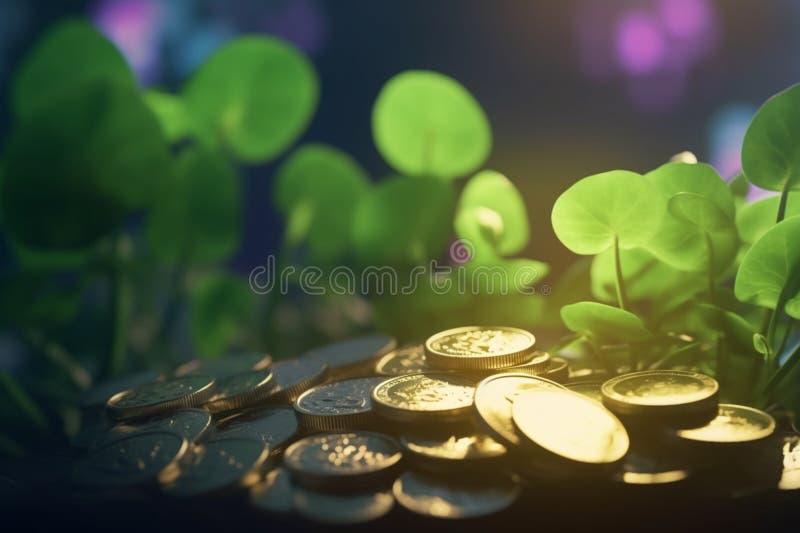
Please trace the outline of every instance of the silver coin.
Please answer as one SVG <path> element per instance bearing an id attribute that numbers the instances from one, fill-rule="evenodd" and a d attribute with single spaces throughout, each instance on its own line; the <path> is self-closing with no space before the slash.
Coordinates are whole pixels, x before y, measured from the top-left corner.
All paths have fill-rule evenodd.
<path id="1" fill-rule="evenodd" d="M 269 455 L 269 448 L 260 441 L 248 439 L 215 439 L 197 447 L 189 460 L 181 462 L 179 475 L 164 487 L 165 492 L 173 496 L 186 497 L 217 491 L 237 485 L 244 486 L 255 483 L 260 476 L 259 471 Z"/>
<path id="2" fill-rule="evenodd" d="M 224 379 L 251 370 L 260 370 L 267 369 L 272 363 L 272 358 L 269 354 L 258 352 L 249 352 L 223 356 L 215 359 L 193 360 L 186 363 L 180 366 L 174 371 L 174 375 L 179 376 L 192 375 L 211 376 L 218 380 Z"/>
<path id="3" fill-rule="evenodd" d="M 166 416 L 148 420 L 140 424 L 122 423 L 118 424 L 99 437 L 92 447 L 97 448 L 114 441 L 131 435 L 135 433 L 148 432 L 169 432 L 185 439 L 191 443 L 197 443 L 207 436 L 214 429 L 211 414 L 204 409 L 188 408 L 178 410 Z"/>
<path id="4" fill-rule="evenodd" d="M 171 432 L 145 432 L 132 435 L 112 442 L 88 454 L 78 461 L 73 470 L 72 479 L 77 485 L 98 488 L 122 488 L 151 483 L 168 476 L 177 469 L 177 463 L 186 453 L 189 446 L 186 440 Z"/>
<path id="5" fill-rule="evenodd" d="M 221 427 L 216 434 L 216 438 L 222 439 L 241 438 L 258 440 L 268 445 L 273 452 L 282 450 L 285 446 L 298 432 L 298 424 L 295 414 L 291 408 L 283 407 L 269 407 L 248 412 L 221 423 Z"/>
<path id="6" fill-rule="evenodd" d="M 335 377 L 353 371 L 364 364 L 367 374 L 371 373 L 375 361 L 389 352 L 396 347 L 396 340 L 392 337 L 381 335 L 371 335 L 338 342 L 313 349 L 305 353 L 301 358 L 326 363 Z"/>
<path id="7" fill-rule="evenodd" d="M 326 431 L 338 431 L 362 427 L 370 422 L 373 418 L 371 395 L 372 390 L 385 379 L 371 377 L 350 379 L 317 386 L 303 393 L 295 402 L 294 408 L 302 425 L 313 430 Z"/>
<path id="8" fill-rule="evenodd" d="M 373 492 L 358 494 L 335 494 L 296 489 L 294 496 L 294 506 L 298 513 L 306 518 L 319 523 L 335 525 L 358 524 L 373 521 L 389 513 L 394 505 L 394 497 L 390 491 Z"/>
<path id="9" fill-rule="evenodd" d="M 472 482 L 448 480 L 410 471 L 397 478 L 393 486 L 393 493 L 398 503 L 412 513 L 440 518 L 471 518 L 493 514 L 511 506 L 519 496 L 520 490 L 518 485 L 507 479 L 483 479 Z"/>
<path id="10" fill-rule="evenodd" d="M 195 407 L 205 402 L 213 395 L 215 383 L 213 378 L 198 376 L 187 376 L 166 381 L 149 384 L 115 394 L 107 401 L 107 408 L 110 415 L 117 419 L 142 418 L 175 409 L 186 407 Z"/>
<path id="11" fill-rule="evenodd" d="M 400 444 L 389 436 L 372 432 L 354 432 L 350 433 L 333 433 L 312 435 L 294 443 L 284 453 L 284 464 L 291 474 L 294 481 L 305 487 L 313 490 L 331 488 L 347 488 L 371 486 L 392 475 L 401 458 Z"/>
<path id="12" fill-rule="evenodd" d="M 275 388 L 269 397 L 269 401 L 275 403 L 291 403 L 304 391 L 324 381 L 329 371 L 326 363 L 312 359 L 300 358 L 280 361 L 271 366 Z"/>
<path id="13" fill-rule="evenodd" d="M 154 371 L 142 371 L 99 383 L 82 393 L 79 399 L 79 405 L 82 407 L 104 407 L 109 398 L 117 393 L 151 383 L 155 382 L 162 378 L 161 373 Z"/>
<path id="14" fill-rule="evenodd" d="M 205 408 L 214 413 L 241 409 L 259 403 L 268 397 L 273 391 L 275 387 L 271 370 L 270 369 L 248 371 L 224 378 L 216 382 L 215 393 L 205 404 Z"/>
<path id="15" fill-rule="evenodd" d="M 286 514 L 292 512 L 294 508 L 294 488 L 291 482 L 289 473 L 283 468 L 275 468 L 266 475 L 264 481 L 251 487 L 250 492 L 250 500 L 252 504 L 258 508 L 269 512 Z"/>

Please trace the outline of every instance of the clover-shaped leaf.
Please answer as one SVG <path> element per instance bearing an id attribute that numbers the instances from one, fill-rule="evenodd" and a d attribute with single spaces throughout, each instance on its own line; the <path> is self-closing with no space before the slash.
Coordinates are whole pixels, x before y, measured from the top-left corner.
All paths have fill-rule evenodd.
<path id="1" fill-rule="evenodd" d="M 318 85 L 317 76 L 312 64 L 297 48 L 277 38 L 249 36 L 237 39 L 222 46 L 202 65 L 189 81 L 183 92 L 185 110 L 192 118 L 197 135 L 210 143 L 222 142 L 239 158 L 248 162 L 264 162 L 275 158 L 300 136 L 307 126 L 315 110 L 318 99 Z"/>
<path id="2" fill-rule="evenodd" d="M 225 273 L 216 273 L 201 279 L 190 291 L 190 328 L 195 349 L 200 356 L 206 358 L 222 357 L 228 348 L 243 348 L 249 339 L 248 334 L 255 304 L 255 297 L 248 284 L 244 279 Z"/>
<path id="3" fill-rule="evenodd" d="M 742 167 L 745 175 L 750 182 L 764 189 L 776 191 L 800 189 L 800 85 L 795 85 L 777 94 L 765 102 L 753 118 L 746 132 L 742 147 Z"/>
<path id="4" fill-rule="evenodd" d="M 688 192 L 682 192 L 676 194 L 669 199 L 668 206 L 669 213 L 677 219 L 696 226 L 705 232 L 709 233 L 731 229 L 733 225 L 731 218 L 709 199 L 699 194 Z"/>
<path id="5" fill-rule="evenodd" d="M 565 325 L 572 331 L 603 342 L 639 342 L 649 340 L 653 336 L 639 317 L 632 313 L 612 306 L 594 302 L 580 302 L 564 306 L 561 310 L 561 316 Z"/>
<path id="6" fill-rule="evenodd" d="M 457 235 L 461 238 L 475 241 L 488 240 L 496 253 L 503 256 L 511 255 L 519 252 L 526 246 L 529 238 L 529 226 L 526 208 L 521 195 L 514 185 L 503 175 L 495 171 L 487 170 L 477 174 L 468 181 L 460 197 L 455 223 Z"/>
<path id="7" fill-rule="evenodd" d="M 754 243 L 767 231 L 775 225 L 780 199 L 777 195 L 742 206 L 737 212 L 736 223 L 739 234 L 743 242 L 750 244 Z M 785 214 L 786 218 L 800 214 L 800 192 L 791 192 L 788 197 Z"/>
<path id="8" fill-rule="evenodd" d="M 310 257 L 313 261 L 330 262 L 344 256 L 350 245 L 350 232 L 353 214 L 363 194 L 367 192 L 369 181 L 365 172 L 349 155 L 335 148 L 319 144 L 312 144 L 298 148 L 279 168 L 275 180 L 275 203 L 278 210 L 294 225 L 291 241 L 307 241 Z"/>
<path id="9" fill-rule="evenodd" d="M 170 142 L 174 142 L 180 140 L 190 134 L 192 126 L 188 117 L 181 97 L 179 96 L 156 90 L 149 90 L 144 93 L 144 98 L 145 102 L 153 113 L 160 123 L 166 139 Z"/>
<path id="10" fill-rule="evenodd" d="M 196 146 L 186 149 L 175 161 L 172 173 L 159 184 L 158 193 L 148 219 L 147 234 L 151 247 L 160 258 L 172 262 L 208 262 L 226 259 L 236 250 L 240 242 L 241 226 L 241 202 L 238 177 L 226 158 L 212 148 Z"/>
<path id="11" fill-rule="evenodd" d="M 453 189 L 449 183 L 433 178 L 410 179 L 402 177 L 393 177 L 383 181 L 362 197 L 355 211 L 353 222 L 353 244 L 357 256 L 362 262 L 374 265 L 405 265 L 418 264 L 440 256 L 446 248 L 452 233 L 452 224 L 455 202 Z"/>
<path id="12" fill-rule="evenodd" d="M 637 246 L 651 238 L 665 211 L 664 203 L 660 201 L 652 185 L 639 174 L 622 170 L 616 170 L 583 178 L 568 189 L 557 199 L 552 212 L 552 225 L 557 236 L 565 246 L 575 253 L 585 255 L 596 254 L 610 248 L 617 239 L 620 248 L 625 249 Z"/>
<path id="13" fill-rule="evenodd" d="M 386 83 L 378 96 L 373 109 L 372 126 L 374 141 L 383 158 L 398 172 L 410 176 L 429 176 L 443 178 L 453 178 L 462 176 L 478 168 L 487 159 L 491 146 L 491 130 L 487 118 L 479 104 L 469 92 L 455 80 L 442 74 L 428 71 L 406 71 L 395 76 Z"/>

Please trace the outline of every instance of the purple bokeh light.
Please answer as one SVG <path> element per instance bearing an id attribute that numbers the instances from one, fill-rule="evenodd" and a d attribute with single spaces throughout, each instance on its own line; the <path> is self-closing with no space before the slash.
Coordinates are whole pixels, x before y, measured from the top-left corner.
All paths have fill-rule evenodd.
<path id="1" fill-rule="evenodd" d="M 619 23 L 616 36 L 616 45 L 617 57 L 621 67 L 626 71 L 632 74 L 645 74 L 653 72 L 660 67 L 664 59 L 666 44 L 660 27 L 656 18 L 643 11 L 634 11 L 623 16 Z"/>
<path id="2" fill-rule="evenodd" d="M 713 24 L 713 11 L 707 0 L 659 0 L 658 9 L 663 28 L 669 33 L 679 39 L 690 39 L 705 33 Z"/>
<path id="3" fill-rule="evenodd" d="M 94 22 L 103 33 L 119 47 L 134 72 L 142 83 L 148 83 L 156 80 L 160 74 L 159 48 L 161 8 L 155 0 L 105 0 L 98 3 L 94 10 Z"/>

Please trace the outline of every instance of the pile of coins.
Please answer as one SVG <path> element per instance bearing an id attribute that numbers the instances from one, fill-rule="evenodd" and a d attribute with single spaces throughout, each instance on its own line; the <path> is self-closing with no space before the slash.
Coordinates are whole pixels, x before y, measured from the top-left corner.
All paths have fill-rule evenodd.
<path id="1" fill-rule="evenodd" d="M 393 511 L 443 518 L 467 518 L 488 515 L 511 507 L 526 490 L 591 483 L 630 487 L 646 485 L 675 486 L 692 483 L 733 495 L 756 491 L 800 489 L 800 436 L 793 432 L 776 433 L 776 422 L 768 413 L 749 407 L 718 402 L 719 388 L 714 378 L 691 371 L 660 370 L 629 373 L 608 378 L 601 371 L 570 370 L 568 362 L 536 350 L 532 333 L 511 327 L 464 327 L 437 333 L 423 344 L 397 347 L 394 339 L 377 334 L 321 347 L 294 359 L 275 362 L 267 355 L 247 354 L 183 365 L 166 377 L 144 372 L 87 391 L 82 400 L 85 425 L 75 444 L 86 450 L 72 467 L 71 481 L 80 490 L 103 491 L 146 487 L 178 500 L 236 492 L 265 513 L 296 514 L 319 523 L 348 524 L 375 520 Z M 732 473 L 720 481 L 719 469 Z"/>

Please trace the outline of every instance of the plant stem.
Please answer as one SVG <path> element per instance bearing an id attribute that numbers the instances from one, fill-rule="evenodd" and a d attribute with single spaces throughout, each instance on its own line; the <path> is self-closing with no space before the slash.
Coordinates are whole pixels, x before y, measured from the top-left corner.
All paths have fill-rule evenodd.
<path id="1" fill-rule="evenodd" d="M 111 344 L 104 372 L 104 376 L 112 376 L 118 374 L 123 368 L 125 363 L 127 344 L 127 328 L 130 294 L 126 277 L 124 255 L 124 239 L 122 233 L 117 233 L 113 238 L 110 270 L 111 292 L 111 311 L 112 329 Z"/>
<path id="2" fill-rule="evenodd" d="M 796 365 L 800 360 L 800 343 L 798 343 L 785 362 L 769 380 L 763 390 L 762 395 L 766 401 L 774 390 Z"/>
<path id="3" fill-rule="evenodd" d="M 781 354 L 782 354 L 785 348 L 789 338 L 795 322 L 793 321 L 786 325 L 786 328 L 780 344 L 775 352 L 775 356 L 779 363 Z"/>
<path id="4" fill-rule="evenodd" d="M 628 310 L 628 302 L 626 290 L 624 284 L 620 257 L 619 240 L 618 236 L 615 235 L 614 240 L 614 253 L 615 263 L 616 285 L 616 289 L 619 307 L 623 310 Z"/>
<path id="5" fill-rule="evenodd" d="M 776 219 L 776 223 L 780 223 L 784 219 L 787 206 L 789 189 L 789 180 L 787 180 L 781 192 L 778 210 Z"/>
<path id="6" fill-rule="evenodd" d="M 714 265 L 715 260 L 712 240 L 708 232 L 704 232 L 708 255 L 708 266 L 707 270 L 708 274 L 708 280 L 709 300 L 713 305 L 715 302 L 715 288 Z"/>

